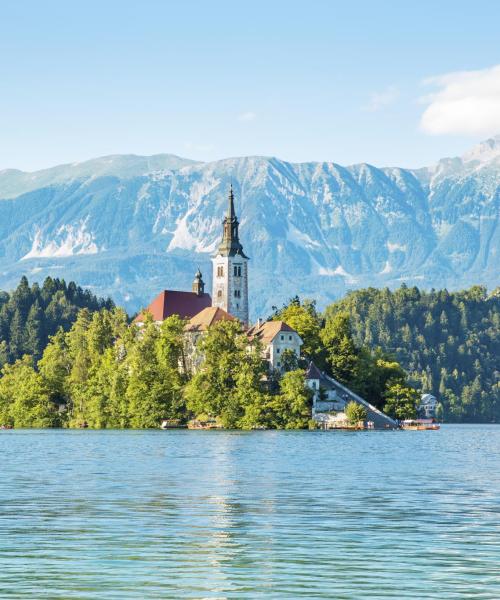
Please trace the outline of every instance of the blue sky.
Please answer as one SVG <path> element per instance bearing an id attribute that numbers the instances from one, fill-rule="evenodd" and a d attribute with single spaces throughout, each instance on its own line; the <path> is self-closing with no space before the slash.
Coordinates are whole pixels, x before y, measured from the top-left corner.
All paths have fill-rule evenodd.
<path id="1" fill-rule="evenodd" d="M 358 162 L 415 167 L 430 164 L 440 157 L 460 154 L 478 141 L 500 132 L 500 67 L 500 1 L 398 1 L 254 0 L 250 2 L 142 0 L 129 1 L 1 0 L 0 11 L 0 168 L 36 169 L 113 153 L 151 154 L 164 152 L 204 160 L 244 155 L 272 155 L 292 161 L 331 160 L 345 165 Z"/>

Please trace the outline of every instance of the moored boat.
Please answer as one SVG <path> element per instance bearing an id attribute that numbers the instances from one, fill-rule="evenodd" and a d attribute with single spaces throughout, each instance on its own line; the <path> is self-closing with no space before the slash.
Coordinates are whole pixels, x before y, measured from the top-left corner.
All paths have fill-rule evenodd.
<path id="1" fill-rule="evenodd" d="M 213 419 L 201 420 L 195 419 L 188 422 L 188 429 L 202 429 L 206 430 L 211 429 L 222 429 L 222 425 L 216 421 L 218 420 Z"/>
<path id="2" fill-rule="evenodd" d="M 401 422 L 401 428 L 405 430 L 439 430 L 441 426 L 432 419 L 407 419 Z"/>

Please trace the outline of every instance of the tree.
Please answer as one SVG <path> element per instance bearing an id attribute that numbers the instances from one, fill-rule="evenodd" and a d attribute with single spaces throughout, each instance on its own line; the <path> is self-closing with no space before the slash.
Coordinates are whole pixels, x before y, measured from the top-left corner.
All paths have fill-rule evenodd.
<path id="1" fill-rule="evenodd" d="M 302 370 L 295 370 L 284 374 L 280 382 L 280 393 L 272 397 L 269 403 L 269 418 L 271 425 L 278 428 L 293 429 L 302 429 L 307 428 L 311 417 L 312 391 L 305 383 L 305 372 Z"/>
<path id="2" fill-rule="evenodd" d="M 293 371 L 299 369 L 299 358 L 293 350 L 289 349 L 285 349 L 282 353 L 280 361 L 281 361 L 281 365 L 283 372 Z"/>
<path id="3" fill-rule="evenodd" d="M 386 402 L 384 408 L 384 412 L 390 416 L 399 420 L 415 418 L 416 414 L 416 407 L 419 400 L 419 394 L 414 388 L 404 386 L 400 383 L 395 383 L 390 385 L 384 395 Z"/>
<path id="4" fill-rule="evenodd" d="M 219 417 L 224 427 L 236 427 L 242 418 L 245 427 L 249 428 L 254 424 L 250 421 L 248 405 L 255 405 L 263 396 L 259 382 L 264 373 L 264 366 L 261 357 L 261 348 L 256 342 L 250 345 L 238 322 L 234 321 L 219 321 L 210 327 L 206 334 L 202 336 L 198 343 L 198 349 L 203 359 L 199 369 L 187 384 L 184 391 L 188 409 L 195 415 L 205 414 L 212 418 Z"/>
<path id="5" fill-rule="evenodd" d="M 332 375 L 341 382 L 348 384 L 355 378 L 360 353 L 354 342 L 351 332 L 349 315 L 346 313 L 338 313 L 326 320 L 324 329 L 321 332 L 321 339 L 325 348 L 326 358 L 326 362 Z"/>
<path id="6" fill-rule="evenodd" d="M 367 417 L 367 413 L 366 408 L 362 405 L 354 401 L 350 401 L 347 405 L 345 409 L 345 413 L 349 423 L 354 426 L 361 422 L 365 421 Z"/>
<path id="7" fill-rule="evenodd" d="M 321 319 L 316 310 L 315 301 L 305 300 L 302 304 L 298 297 L 294 297 L 289 303 L 279 310 L 276 310 L 273 316 L 273 320 L 281 320 L 285 322 L 297 332 L 301 338 L 303 342 L 301 349 L 301 353 L 308 361 L 313 360 L 321 366 L 323 366 L 324 358 L 322 351 L 323 350 L 320 338 Z"/>
<path id="8" fill-rule="evenodd" d="M 17 428 L 21 427 L 50 427 L 60 424 L 57 409 L 51 401 L 47 388 L 40 374 L 33 369 L 33 362 L 30 357 L 26 356 L 16 361 L 13 365 L 5 365 L 2 370 L 2 376 L 0 380 L 0 423 L 13 425 Z"/>

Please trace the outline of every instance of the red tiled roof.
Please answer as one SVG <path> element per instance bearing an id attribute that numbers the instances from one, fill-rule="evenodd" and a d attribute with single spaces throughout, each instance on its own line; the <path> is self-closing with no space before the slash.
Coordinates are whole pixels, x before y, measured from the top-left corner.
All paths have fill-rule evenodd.
<path id="1" fill-rule="evenodd" d="M 259 325 L 255 325 L 248 330 L 247 334 L 250 339 L 257 338 L 261 340 L 265 344 L 270 344 L 279 332 L 291 332 L 296 333 L 296 331 L 283 321 L 267 321 Z"/>
<path id="2" fill-rule="evenodd" d="M 172 290 L 164 290 L 154 299 L 144 312 L 139 314 L 135 319 L 135 322 L 143 322 L 145 318 L 145 312 L 151 312 L 154 321 L 162 321 L 175 314 L 179 315 L 182 318 L 191 318 L 204 309 L 211 306 L 211 296 L 205 293 L 200 296 L 193 292 L 188 292 Z"/>
<path id="3" fill-rule="evenodd" d="M 193 317 L 186 326 L 186 331 L 205 331 L 216 322 L 224 320 L 233 321 L 237 319 L 224 310 L 218 307 L 207 307 Z"/>

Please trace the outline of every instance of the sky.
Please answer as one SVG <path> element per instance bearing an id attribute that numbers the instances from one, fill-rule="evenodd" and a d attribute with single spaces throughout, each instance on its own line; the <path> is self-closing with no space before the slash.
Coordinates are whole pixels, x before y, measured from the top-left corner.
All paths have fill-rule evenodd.
<path id="1" fill-rule="evenodd" d="M 251 1 L 195 0 L 0 0 L 0 169 L 17 168 L 29 171 L 110 154 L 143 154 L 170 153 L 205 161 L 235 156 L 266 155 L 292 161 L 332 161 L 342 164 L 366 162 L 379 166 L 419 167 L 431 164 L 440 158 L 462 154 L 479 141 L 500 133 L 500 2 L 493 0 L 392 1 L 282 0 Z"/>

